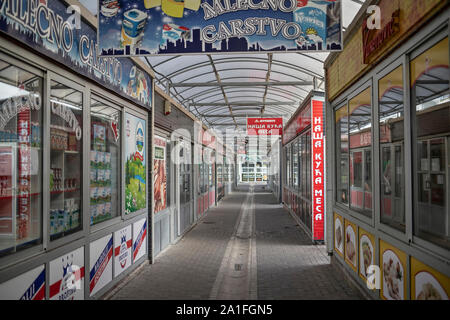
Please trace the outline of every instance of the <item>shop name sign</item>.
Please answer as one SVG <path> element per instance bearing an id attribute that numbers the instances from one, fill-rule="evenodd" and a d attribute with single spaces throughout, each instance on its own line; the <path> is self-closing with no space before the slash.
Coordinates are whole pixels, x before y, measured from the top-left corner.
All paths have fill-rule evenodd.
<path id="1" fill-rule="evenodd" d="M 400 9 L 393 13 L 390 21 L 381 30 L 375 29 L 369 29 L 367 25 L 367 20 L 365 20 L 362 27 L 363 29 L 362 33 L 363 37 L 363 55 L 364 63 L 367 64 L 370 62 L 370 58 L 375 52 L 381 48 L 395 35 L 399 32 Z"/>
<path id="2" fill-rule="evenodd" d="M 66 122 L 75 134 L 77 140 L 81 140 L 82 136 L 82 130 L 76 117 L 71 108 L 63 103 L 61 103 L 57 101 L 51 101 L 51 110 L 53 114 L 57 115 L 66 121 Z"/>
<path id="3" fill-rule="evenodd" d="M 31 93 L 20 96 L 13 97 L 6 100 L 0 105 L 0 130 L 3 130 L 11 119 L 21 112 L 29 109 L 34 110 L 40 110 L 41 106 L 41 99 L 40 95 L 34 93 Z"/>
<path id="4" fill-rule="evenodd" d="M 96 42 L 96 31 L 84 22 L 73 23 L 73 7 L 68 7 L 64 1 L 48 0 L 0 0 L 0 30 L 59 62 L 128 98 L 133 99 L 148 106 L 151 105 L 151 94 L 148 89 L 143 96 L 135 92 L 130 92 L 129 83 L 137 82 L 131 75 L 136 75 L 136 71 L 132 72 L 133 67 L 136 68 L 135 64 L 129 59 L 120 61 L 114 58 L 98 57 L 98 46 Z M 147 76 L 146 82 L 150 83 L 151 79 Z"/>
<path id="5" fill-rule="evenodd" d="M 258 135 L 282 135 L 283 127 L 283 118 L 247 118 L 247 132 L 249 136 Z"/>
<path id="6" fill-rule="evenodd" d="M 325 201 L 325 191 L 324 187 L 325 183 L 324 168 L 324 155 L 325 157 L 324 146 L 325 141 L 324 136 L 324 126 L 323 105 L 323 101 L 312 100 L 312 125 L 311 129 L 312 133 L 312 190 L 313 212 L 312 220 L 313 241 L 324 241 Z"/>
<path id="7" fill-rule="evenodd" d="M 141 56 L 159 54 L 244 52 L 276 52 L 315 51 L 342 51 L 341 16 L 341 0 L 145 0 L 141 1 L 123 0 L 100 0 L 98 9 L 99 15 L 99 31 L 98 40 L 101 56 Z"/>

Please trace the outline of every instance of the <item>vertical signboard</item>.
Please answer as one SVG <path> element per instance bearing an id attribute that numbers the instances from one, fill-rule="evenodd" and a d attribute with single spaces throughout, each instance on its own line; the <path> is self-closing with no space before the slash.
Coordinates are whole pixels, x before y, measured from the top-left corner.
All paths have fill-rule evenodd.
<path id="1" fill-rule="evenodd" d="M 31 270 L 0 285 L 0 300 L 45 300 L 45 269 L 44 264 Z"/>
<path id="2" fill-rule="evenodd" d="M 313 241 L 323 241 L 324 239 L 325 202 L 325 196 L 324 187 L 325 183 L 324 164 L 324 156 L 325 158 L 324 149 L 324 128 L 323 101 L 315 100 L 311 100 L 312 107 L 311 117 L 312 145 L 312 201 L 313 205 L 312 220 L 312 225 Z"/>
<path id="3" fill-rule="evenodd" d="M 95 294 L 112 280 L 112 266 L 113 244 L 113 239 L 112 235 L 109 235 L 91 243 L 90 246 L 90 281 L 90 294 L 91 296 Z"/>
<path id="4" fill-rule="evenodd" d="M 160 212 L 166 208 L 167 204 L 167 180 L 166 149 L 166 140 L 162 138 L 155 136 L 154 139 L 154 160 L 153 162 L 155 179 L 154 180 L 154 199 L 155 205 L 154 213 Z"/>
<path id="5" fill-rule="evenodd" d="M 147 197 L 146 186 L 146 120 L 137 117 L 128 113 L 126 115 L 126 134 L 125 141 L 126 145 L 125 150 L 126 154 L 125 175 L 125 210 L 126 214 L 130 214 L 146 208 L 146 201 Z"/>
<path id="6" fill-rule="evenodd" d="M 68 253 L 50 262 L 50 286 L 49 295 L 51 300 L 84 300 L 84 280 L 85 276 L 84 259 L 84 246 L 78 249 Z"/>
<path id="7" fill-rule="evenodd" d="M 114 235 L 114 277 L 116 277 L 124 271 L 131 265 L 132 261 L 131 257 L 132 255 L 132 230 L 131 225 L 115 232 Z"/>

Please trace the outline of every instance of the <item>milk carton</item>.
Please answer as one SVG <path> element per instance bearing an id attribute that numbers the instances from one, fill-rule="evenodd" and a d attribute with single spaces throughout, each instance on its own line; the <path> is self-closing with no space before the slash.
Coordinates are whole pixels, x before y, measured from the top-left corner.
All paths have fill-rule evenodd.
<path id="1" fill-rule="evenodd" d="M 309 0 L 308 2 L 302 1 L 298 1 L 298 7 L 293 13 L 295 22 L 299 24 L 302 32 L 300 37 L 296 41 L 297 45 L 308 50 L 317 50 L 326 49 L 327 27 L 327 14 L 328 6 L 336 1 L 314 0 Z"/>
<path id="2" fill-rule="evenodd" d="M 123 17 L 121 37 L 121 45 L 124 47 L 128 45 L 133 47 L 137 46 L 141 43 L 148 16 L 147 13 L 141 11 L 137 9 L 132 9 L 125 12 Z"/>

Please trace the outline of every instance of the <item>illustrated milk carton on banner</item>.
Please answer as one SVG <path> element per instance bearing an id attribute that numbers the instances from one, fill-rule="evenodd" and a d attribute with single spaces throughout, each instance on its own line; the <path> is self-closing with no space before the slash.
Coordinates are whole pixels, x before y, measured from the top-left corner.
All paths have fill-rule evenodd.
<path id="1" fill-rule="evenodd" d="M 308 49 L 312 49 L 314 45 L 316 50 L 326 50 L 327 28 L 327 14 L 329 5 L 334 5 L 335 0 L 297 0 L 297 9 L 293 12 L 295 22 L 298 23 L 302 31 L 301 36 L 296 40 L 296 44 L 301 47 L 304 46 Z"/>
<path id="2" fill-rule="evenodd" d="M 122 46 L 128 46 L 126 45 L 135 46 L 139 45 L 143 37 L 146 24 L 148 16 L 145 12 L 135 9 L 128 10 L 124 14 L 122 26 L 121 39 Z"/>

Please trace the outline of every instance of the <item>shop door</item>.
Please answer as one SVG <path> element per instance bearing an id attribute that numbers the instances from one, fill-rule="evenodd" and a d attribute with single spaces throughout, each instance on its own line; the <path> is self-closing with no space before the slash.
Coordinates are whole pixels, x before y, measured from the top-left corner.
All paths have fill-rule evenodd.
<path id="1" fill-rule="evenodd" d="M 192 224 L 193 220 L 192 181 L 192 159 L 191 146 L 185 143 L 181 143 L 180 148 L 179 177 L 179 221 L 180 225 L 179 230 L 179 236 Z"/>
<path id="2" fill-rule="evenodd" d="M 418 141 L 418 169 L 417 174 L 419 224 L 422 232 L 433 232 L 444 236 L 448 236 L 448 232 L 446 229 L 448 224 L 446 211 L 448 206 L 446 198 L 447 190 L 447 173 L 446 169 L 447 159 L 446 155 L 447 153 L 446 140 L 445 136 L 432 139 Z"/>

